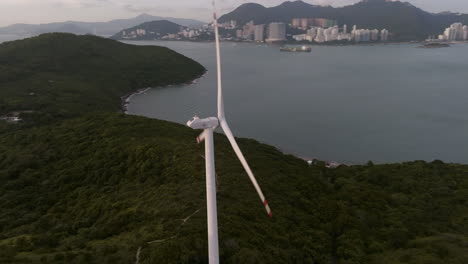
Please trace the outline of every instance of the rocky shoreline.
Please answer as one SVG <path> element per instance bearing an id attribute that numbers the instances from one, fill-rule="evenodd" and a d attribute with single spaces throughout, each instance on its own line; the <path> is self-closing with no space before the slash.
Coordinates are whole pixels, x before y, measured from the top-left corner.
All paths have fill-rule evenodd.
<path id="1" fill-rule="evenodd" d="M 133 92 L 128 93 L 122 96 L 121 97 L 121 112 L 125 114 L 128 114 L 128 106 L 132 97 L 136 95 L 143 94 L 147 92 L 149 90 L 155 88 L 159 88 L 157 87 L 149 87 L 145 88 L 139 89 Z M 191 81 L 179 84 L 177 85 L 186 85 L 195 84 L 197 83 L 199 79 L 203 78 L 206 74 L 206 72 Z M 168 85 L 166 86 L 162 86 L 165 87 L 170 87 L 174 85 Z"/>

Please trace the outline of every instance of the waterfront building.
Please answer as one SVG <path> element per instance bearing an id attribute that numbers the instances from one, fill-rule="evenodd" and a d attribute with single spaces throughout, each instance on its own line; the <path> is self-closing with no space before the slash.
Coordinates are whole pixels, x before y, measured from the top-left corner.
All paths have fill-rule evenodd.
<path id="1" fill-rule="evenodd" d="M 324 41 L 327 42 L 334 41 L 338 39 L 339 31 L 339 30 L 338 26 L 333 26 L 335 27 L 330 27 L 326 29 L 325 28 L 323 32 L 324 36 Z"/>
<path id="2" fill-rule="evenodd" d="M 380 33 L 380 40 L 383 41 L 388 41 L 389 37 L 389 31 L 385 29 L 382 29 Z"/>
<path id="3" fill-rule="evenodd" d="M 307 34 L 300 34 L 298 35 L 293 35 L 293 39 L 296 41 L 303 41 L 307 40 Z"/>
<path id="4" fill-rule="evenodd" d="M 255 36 L 254 40 L 257 42 L 264 42 L 265 38 L 265 25 L 255 25 Z"/>
<path id="5" fill-rule="evenodd" d="M 243 35 L 243 30 L 242 29 L 238 29 L 237 31 L 236 29 L 236 38 L 238 39 L 242 39 Z"/>
<path id="6" fill-rule="evenodd" d="M 465 24 L 465 26 L 461 23 L 455 23 L 451 25 L 449 26 L 451 27 L 446 28 L 442 35 L 439 35 L 438 39 L 440 40 L 447 41 L 464 41 L 468 40 L 468 28 Z"/>
<path id="7" fill-rule="evenodd" d="M 136 33 L 138 36 L 146 35 L 146 30 L 144 29 L 138 29 L 137 28 Z"/>
<path id="8" fill-rule="evenodd" d="M 230 25 L 231 23 L 231 28 L 234 29 L 237 27 L 237 21 L 233 20 L 231 20 Z"/>
<path id="9" fill-rule="evenodd" d="M 307 30 L 306 37 L 307 40 L 311 42 L 314 40 L 317 35 L 317 28 L 313 27 L 311 29 Z"/>
<path id="10" fill-rule="evenodd" d="M 299 28 L 301 25 L 301 19 L 299 18 L 296 18 L 292 19 L 292 20 L 291 24 L 293 28 Z"/>
<path id="11" fill-rule="evenodd" d="M 243 26 L 243 36 L 242 38 L 246 40 L 252 40 L 254 39 L 255 27 L 254 23 L 255 22 L 251 21 L 249 22 Z"/>
<path id="12" fill-rule="evenodd" d="M 320 43 L 321 43 L 325 42 L 325 38 L 324 29 L 320 27 L 317 30 L 317 34 L 314 40 L 315 42 Z"/>
<path id="13" fill-rule="evenodd" d="M 321 18 L 315 18 L 314 21 L 314 25 L 317 26 L 325 28 L 327 28 L 335 26 L 338 23 L 336 22 L 338 21 L 329 19 Z"/>
<path id="14" fill-rule="evenodd" d="M 291 26 L 294 28 L 300 28 L 305 30 L 309 28 L 314 26 L 326 28 L 332 27 L 338 24 L 336 20 L 321 18 L 293 18 L 291 21 Z"/>
<path id="15" fill-rule="evenodd" d="M 301 21 L 301 28 L 303 29 L 307 29 L 309 27 L 310 19 L 306 18 L 302 18 Z"/>
<path id="16" fill-rule="evenodd" d="M 270 23 L 268 27 L 268 39 L 265 41 L 270 42 L 281 42 L 286 41 L 286 24 L 282 23 L 274 22 L 275 23 Z"/>

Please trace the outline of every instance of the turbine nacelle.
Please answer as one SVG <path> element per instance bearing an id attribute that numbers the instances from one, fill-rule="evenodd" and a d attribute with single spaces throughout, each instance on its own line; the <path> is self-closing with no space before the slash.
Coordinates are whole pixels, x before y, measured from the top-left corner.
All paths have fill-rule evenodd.
<path id="1" fill-rule="evenodd" d="M 199 117 L 195 116 L 193 119 L 187 122 L 187 126 L 193 129 L 202 129 L 202 130 L 210 128 L 215 129 L 218 127 L 219 123 L 218 118 L 214 117 L 212 117 L 201 119 Z"/>

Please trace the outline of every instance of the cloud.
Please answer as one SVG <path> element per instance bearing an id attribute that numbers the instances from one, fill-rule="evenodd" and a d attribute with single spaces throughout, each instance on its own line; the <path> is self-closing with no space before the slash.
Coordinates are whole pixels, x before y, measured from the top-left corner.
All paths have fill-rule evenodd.
<path id="1" fill-rule="evenodd" d="M 127 4 L 122 7 L 125 9 L 125 10 L 133 13 L 150 13 L 159 12 L 166 13 L 175 12 L 175 9 L 173 8 L 167 7 L 155 6 L 139 5 L 141 6 L 131 4 Z"/>

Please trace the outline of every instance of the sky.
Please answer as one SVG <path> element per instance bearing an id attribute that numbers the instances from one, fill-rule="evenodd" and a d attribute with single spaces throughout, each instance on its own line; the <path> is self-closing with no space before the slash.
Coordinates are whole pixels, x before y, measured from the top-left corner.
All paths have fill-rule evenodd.
<path id="1" fill-rule="evenodd" d="M 75 21 L 106 21 L 114 19 L 134 17 L 142 13 L 147 13 L 152 15 L 196 19 L 203 21 L 208 21 L 211 16 L 211 0 L 0 0 L 0 26 L 4 26 L 17 23 L 30 23 L 34 24 L 74 20 Z M 430 12 L 438 12 L 447 11 L 468 13 L 468 0 L 406 0 L 414 5 Z M 267 6 L 274 6 L 279 4 L 286 0 L 218 0 L 218 8 L 220 13 L 227 13 L 243 3 L 254 2 Z M 340 6 L 352 4 L 360 0 L 303 0 L 306 2 L 313 4 Z"/>

